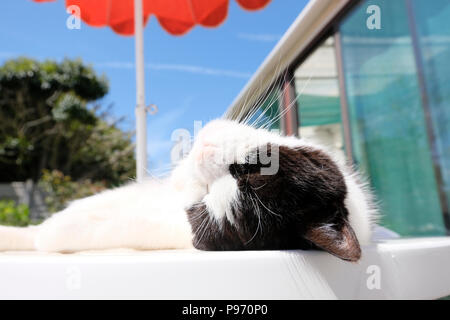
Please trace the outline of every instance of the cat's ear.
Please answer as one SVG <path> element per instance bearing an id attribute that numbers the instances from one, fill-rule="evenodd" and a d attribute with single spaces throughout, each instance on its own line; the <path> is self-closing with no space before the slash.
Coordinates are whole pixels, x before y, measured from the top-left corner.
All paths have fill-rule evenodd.
<path id="1" fill-rule="evenodd" d="M 361 256 L 361 249 L 354 231 L 346 219 L 342 219 L 339 223 L 333 224 L 324 224 L 310 227 L 304 237 L 320 248 L 344 260 L 355 262 L 359 260 Z"/>

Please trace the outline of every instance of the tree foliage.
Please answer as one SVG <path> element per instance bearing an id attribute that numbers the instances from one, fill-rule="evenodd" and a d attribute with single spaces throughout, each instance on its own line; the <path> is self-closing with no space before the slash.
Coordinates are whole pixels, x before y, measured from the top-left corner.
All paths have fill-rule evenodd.
<path id="1" fill-rule="evenodd" d="M 120 130 L 117 126 L 117 122 L 111 122 L 108 110 L 104 111 L 96 102 L 108 93 L 108 83 L 105 77 L 97 75 L 91 67 L 86 65 L 80 60 L 72 60 L 66 59 L 61 62 L 50 61 L 40 62 L 26 58 L 19 58 L 6 62 L 0 69 L 0 181 L 23 181 L 27 179 L 38 181 L 42 175 L 43 169 L 58 170 L 76 180 L 89 179 L 93 181 L 104 181 L 109 185 L 117 185 L 127 180 L 134 175 L 135 164 L 131 133 Z"/>
<path id="2" fill-rule="evenodd" d="M 29 209 L 27 205 L 23 204 L 17 204 L 12 200 L 0 200 L 0 225 L 19 226 L 26 226 L 31 223 L 30 218 Z"/>
<path id="3" fill-rule="evenodd" d="M 106 185 L 101 181 L 94 182 L 89 179 L 86 179 L 78 181 L 72 181 L 71 177 L 65 175 L 61 172 L 57 170 L 51 171 L 44 169 L 43 175 L 40 180 L 39 185 L 46 195 L 45 200 L 46 206 L 49 213 L 53 213 L 64 209 L 70 201 L 86 197 L 102 191 L 106 189 Z"/>

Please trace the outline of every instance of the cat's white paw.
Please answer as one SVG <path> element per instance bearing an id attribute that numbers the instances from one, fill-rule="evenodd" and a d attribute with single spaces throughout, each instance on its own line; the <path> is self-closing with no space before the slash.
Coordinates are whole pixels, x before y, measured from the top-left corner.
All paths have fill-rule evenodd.
<path id="1" fill-rule="evenodd" d="M 194 151 L 194 160 L 195 164 L 194 169 L 197 176 L 206 184 L 212 184 L 214 181 L 228 173 L 228 169 L 229 165 L 233 161 L 232 159 L 228 160 L 226 159 L 226 155 L 223 148 L 210 142 L 206 142 L 202 143 L 199 143 Z"/>
<path id="2" fill-rule="evenodd" d="M 186 159 L 172 172 L 171 179 L 171 183 L 173 187 L 177 192 L 181 199 L 182 204 L 184 208 L 189 207 L 193 204 L 202 200 L 208 191 L 208 184 L 200 179 L 198 179 L 196 175 L 193 175 L 195 164 L 193 163 L 192 156 L 191 156 Z"/>
<path id="3" fill-rule="evenodd" d="M 200 131 L 191 152 L 191 161 L 193 161 L 195 175 L 205 183 L 209 185 L 218 179 L 229 173 L 229 165 L 238 161 L 244 161 L 240 158 L 245 158 L 245 151 L 240 152 L 239 147 L 243 145 L 237 141 L 240 137 L 235 135 L 236 125 L 226 121 L 213 121 Z"/>

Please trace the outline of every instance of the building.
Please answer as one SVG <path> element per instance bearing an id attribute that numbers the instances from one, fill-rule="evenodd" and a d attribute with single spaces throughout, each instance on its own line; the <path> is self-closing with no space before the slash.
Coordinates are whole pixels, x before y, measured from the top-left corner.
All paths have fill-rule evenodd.
<path id="1" fill-rule="evenodd" d="M 268 122 L 272 128 L 280 128 L 284 134 L 306 137 L 327 145 L 356 166 L 368 177 L 378 199 L 383 216 L 382 224 L 406 236 L 443 235 L 450 232 L 450 0 L 312 0 L 302 12 L 227 111 L 228 116 L 235 119 L 242 118 L 253 108 L 260 108 L 255 119 L 257 125 Z"/>

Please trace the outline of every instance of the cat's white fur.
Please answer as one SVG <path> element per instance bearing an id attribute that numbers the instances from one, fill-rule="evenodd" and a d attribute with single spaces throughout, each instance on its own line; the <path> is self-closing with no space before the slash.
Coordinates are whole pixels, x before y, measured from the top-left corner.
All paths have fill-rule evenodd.
<path id="1" fill-rule="evenodd" d="M 211 122 L 200 131 L 192 149 L 188 156 L 180 162 L 169 178 L 162 180 L 153 180 L 129 185 L 100 193 L 84 199 L 74 201 L 64 210 L 54 215 L 40 225 L 24 228 L 0 227 L 0 251 L 11 250 L 34 250 L 56 252 L 70 252 L 95 249 L 123 248 L 152 249 L 192 248 L 192 233 L 184 209 L 202 199 L 215 219 L 219 222 L 224 216 L 233 224 L 230 208 L 231 203 L 235 201 L 239 191 L 235 181 L 229 173 L 228 168 L 230 161 L 244 162 L 247 150 L 269 143 L 291 147 L 308 147 L 319 149 L 333 157 L 331 153 L 318 146 L 293 137 L 285 137 L 275 133 L 226 120 L 216 120 Z M 348 195 L 345 203 L 349 212 L 349 221 L 362 245 L 369 243 L 376 212 L 371 206 L 370 194 L 359 180 L 358 176 L 335 158 L 344 175 L 348 190 Z"/>

